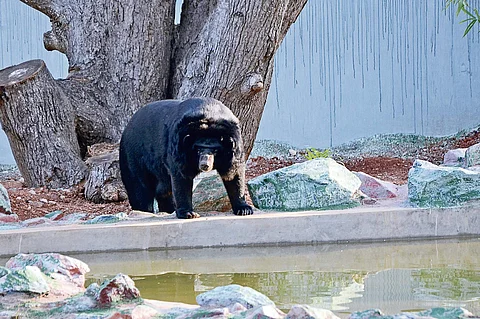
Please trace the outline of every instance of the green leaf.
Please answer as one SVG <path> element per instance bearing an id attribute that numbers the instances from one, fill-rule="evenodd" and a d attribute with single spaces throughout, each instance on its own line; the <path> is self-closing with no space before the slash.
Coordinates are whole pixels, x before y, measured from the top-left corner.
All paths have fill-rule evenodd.
<path id="1" fill-rule="evenodd" d="M 468 25 L 465 31 L 463 36 L 465 37 L 468 33 L 473 27 L 477 21 L 475 20 L 473 21 L 471 21 Z"/>

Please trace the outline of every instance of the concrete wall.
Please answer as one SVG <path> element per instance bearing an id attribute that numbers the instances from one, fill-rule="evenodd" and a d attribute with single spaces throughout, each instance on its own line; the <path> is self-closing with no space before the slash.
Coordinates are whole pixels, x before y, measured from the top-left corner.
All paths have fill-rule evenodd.
<path id="1" fill-rule="evenodd" d="M 257 139 L 273 139 L 299 146 L 331 147 L 358 138 L 383 133 L 411 133 L 427 135 L 448 135 L 480 124 L 480 81 L 480 35 L 475 28 L 466 38 L 461 37 L 465 26 L 457 24 L 461 19 L 454 16 L 453 10 L 445 10 L 443 0 L 363 0 L 310 0 L 278 51 L 275 62 L 275 72 Z M 54 77 L 66 77 L 68 64 L 65 57 L 57 52 L 48 52 L 43 48 L 42 34 L 50 29 L 49 18 L 16 0 L 0 0 L 0 68 L 36 58 L 45 60 Z M 13 159 L 4 132 L 0 136 L 0 163 L 12 163 Z M 473 7 L 479 7 L 480 0 L 470 1 Z"/>
<path id="2" fill-rule="evenodd" d="M 55 78 L 65 77 L 68 69 L 68 63 L 65 55 L 57 52 L 49 52 L 44 49 L 43 42 L 43 33 L 51 29 L 49 18 L 17 0 L 0 0 L 0 69 L 27 61 L 33 59 L 41 59 L 45 61 L 50 71 Z M 15 162 L 5 133 L 1 129 L 0 134 L 0 164 L 11 164 Z"/>
<path id="3" fill-rule="evenodd" d="M 301 146 L 330 147 L 362 137 L 383 133 L 411 133 L 437 136 L 452 134 L 460 130 L 474 127 L 480 124 L 480 50 L 478 27 L 474 28 L 466 38 L 462 37 L 465 27 L 458 22 L 465 17 L 455 17 L 453 8 L 445 10 L 445 0 L 361 0 L 310 0 L 277 53 L 274 77 L 257 139 L 275 139 Z M 480 1 L 468 1 L 474 7 L 479 7 Z"/>

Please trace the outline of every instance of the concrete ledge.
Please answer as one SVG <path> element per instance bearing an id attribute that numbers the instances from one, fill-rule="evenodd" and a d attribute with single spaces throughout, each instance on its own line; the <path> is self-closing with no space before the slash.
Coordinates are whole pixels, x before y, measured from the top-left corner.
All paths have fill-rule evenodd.
<path id="1" fill-rule="evenodd" d="M 364 207 L 346 210 L 272 213 L 257 213 L 251 216 L 212 216 L 191 220 L 165 219 L 157 219 L 138 222 L 126 222 L 111 224 L 56 226 L 0 231 L 0 256 L 14 255 L 18 253 L 31 253 L 54 252 L 62 253 L 131 250 L 160 249 L 174 249 L 202 247 L 221 247 L 313 243 L 386 241 L 421 238 L 471 237 L 480 235 L 480 210 L 478 205 L 461 207 L 432 209 L 406 208 Z"/>

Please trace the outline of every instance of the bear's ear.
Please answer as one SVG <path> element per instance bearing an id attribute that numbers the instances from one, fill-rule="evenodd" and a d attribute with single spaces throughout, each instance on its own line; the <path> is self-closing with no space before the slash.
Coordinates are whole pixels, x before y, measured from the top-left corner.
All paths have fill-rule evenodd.
<path id="1" fill-rule="evenodd" d="M 222 136 L 220 140 L 221 144 L 223 145 L 225 149 L 233 151 L 235 150 L 236 144 L 233 138 L 231 137 L 226 137 Z"/>

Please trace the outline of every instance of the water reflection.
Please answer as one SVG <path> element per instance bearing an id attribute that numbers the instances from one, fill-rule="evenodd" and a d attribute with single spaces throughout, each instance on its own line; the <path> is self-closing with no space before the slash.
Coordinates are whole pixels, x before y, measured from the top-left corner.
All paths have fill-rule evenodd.
<path id="1" fill-rule="evenodd" d="M 461 306 L 475 313 L 480 313 L 480 240 L 447 241 L 426 241 L 410 243 L 356 244 L 255 248 L 199 249 L 186 250 L 105 254 L 92 254 L 75 256 L 89 264 L 92 270 L 91 281 L 99 281 L 106 276 L 122 272 L 133 277 L 144 298 L 191 303 L 195 303 L 195 296 L 216 286 L 234 283 L 251 287 L 270 297 L 282 309 L 288 309 L 294 304 L 301 303 L 332 310 L 341 315 L 371 308 L 379 308 L 390 314 L 403 311 L 425 309 L 438 306 Z"/>

